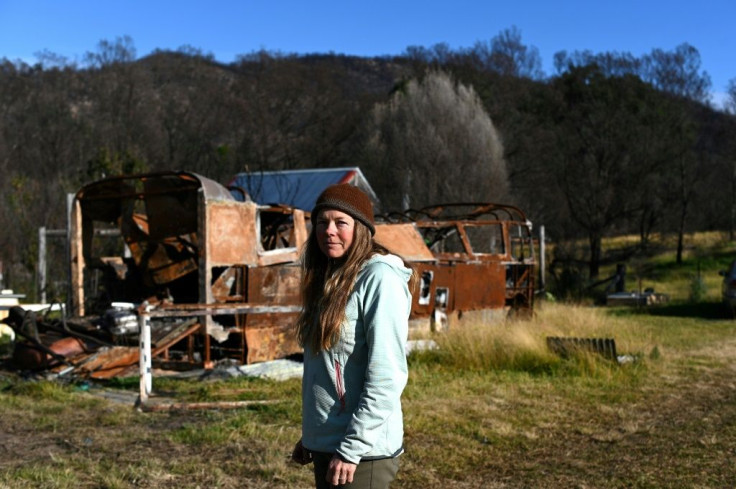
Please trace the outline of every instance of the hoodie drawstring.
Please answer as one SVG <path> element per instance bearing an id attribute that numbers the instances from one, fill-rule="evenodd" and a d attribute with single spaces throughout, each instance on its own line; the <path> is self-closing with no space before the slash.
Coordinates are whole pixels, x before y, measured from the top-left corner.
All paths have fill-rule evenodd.
<path id="1" fill-rule="evenodd" d="M 340 413 L 344 412 L 346 407 L 345 400 L 345 394 L 343 384 L 341 369 L 338 360 L 335 360 L 336 380 L 337 394 L 340 401 L 341 406 L 339 412 Z"/>

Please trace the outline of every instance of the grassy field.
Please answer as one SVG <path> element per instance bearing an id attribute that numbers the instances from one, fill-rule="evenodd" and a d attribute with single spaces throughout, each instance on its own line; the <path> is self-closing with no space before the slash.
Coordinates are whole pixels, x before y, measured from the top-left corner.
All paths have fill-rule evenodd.
<path id="1" fill-rule="evenodd" d="M 652 260 L 647 269 L 647 285 L 671 295 L 671 303 L 653 308 L 603 308 L 547 302 L 539 304 L 530 320 L 473 326 L 436 337 L 439 349 L 410 356 L 410 380 L 404 395 L 406 451 L 395 487 L 408 488 L 600 488 L 727 488 L 736 486 L 736 322 L 727 317 L 719 301 L 718 269 L 730 260 L 730 249 L 722 246 L 711 255 L 688 255 L 686 265 L 676 267 L 666 258 Z M 273 402 L 231 410 L 139 412 L 129 404 L 102 399 L 100 385 L 24 381 L 9 373 L 0 374 L 0 488 L 310 488 L 310 469 L 290 464 L 287 457 L 299 436 L 300 380 L 274 381 L 244 378 L 205 381 L 156 378 L 154 389 L 184 401 L 268 400 Z M 619 354 L 630 355 L 635 361 L 621 365 L 594 354 L 580 354 L 563 360 L 546 350 L 546 336 L 614 337 Z M 699 264 L 706 292 L 694 302 L 688 293 Z M 118 381 L 104 389 L 135 395 L 137 379 Z"/>

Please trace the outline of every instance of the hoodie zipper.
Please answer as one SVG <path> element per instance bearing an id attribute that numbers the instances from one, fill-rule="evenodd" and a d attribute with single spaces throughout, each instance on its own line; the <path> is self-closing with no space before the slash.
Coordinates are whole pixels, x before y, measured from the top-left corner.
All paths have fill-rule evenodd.
<path id="1" fill-rule="evenodd" d="M 338 398 L 340 402 L 340 409 L 338 413 L 339 414 L 345 411 L 346 404 L 345 399 L 345 395 L 342 376 L 341 367 L 339 362 L 336 358 L 335 362 L 336 382 L 336 386 Z"/>

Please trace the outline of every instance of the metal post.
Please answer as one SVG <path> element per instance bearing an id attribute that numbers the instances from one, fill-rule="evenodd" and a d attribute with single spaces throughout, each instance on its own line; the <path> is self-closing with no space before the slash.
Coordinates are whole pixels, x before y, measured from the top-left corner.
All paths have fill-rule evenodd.
<path id="1" fill-rule="evenodd" d="M 138 319 L 140 335 L 140 353 L 139 358 L 140 380 L 140 385 L 139 404 L 144 404 L 152 391 L 152 381 L 151 338 L 151 334 L 150 315 L 146 313 L 140 314 Z"/>
<path id="2" fill-rule="evenodd" d="M 43 226 L 39 228 L 38 235 L 39 242 L 38 253 L 37 273 L 38 277 L 38 296 L 40 303 L 45 304 L 46 302 L 46 270 L 47 272 L 46 263 L 46 228 Z"/>
<path id="3" fill-rule="evenodd" d="M 72 252 L 71 248 L 72 216 L 72 211 L 74 203 L 75 194 L 68 193 L 66 203 L 66 243 L 65 250 L 66 254 L 67 286 L 67 294 L 66 303 L 67 311 L 74 311 L 73 299 L 74 295 L 72 275 Z"/>
<path id="4" fill-rule="evenodd" d="M 544 225 L 540 225 L 539 233 L 540 251 L 539 263 L 540 285 L 540 289 L 542 292 L 546 291 L 546 282 L 545 271 L 546 267 L 545 260 L 545 229 Z"/>

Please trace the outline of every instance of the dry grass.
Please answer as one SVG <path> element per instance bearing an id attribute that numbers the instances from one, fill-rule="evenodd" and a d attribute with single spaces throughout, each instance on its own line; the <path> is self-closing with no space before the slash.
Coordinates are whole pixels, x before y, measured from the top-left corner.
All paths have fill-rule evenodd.
<path id="1" fill-rule="evenodd" d="M 433 361 L 466 370 L 511 370 L 535 373 L 552 373 L 561 368 L 568 370 L 572 367 L 547 348 L 547 337 L 613 338 L 620 352 L 634 353 L 640 356 L 653 350 L 656 346 L 652 338 L 642 332 L 637 320 L 631 317 L 622 317 L 609 314 L 605 311 L 587 306 L 551 303 L 542 303 L 537 309 L 533 318 L 526 320 L 505 321 L 490 325 L 485 324 L 467 325 L 461 329 L 453 330 L 434 337 L 440 349 L 418 354 L 425 363 Z M 610 365 L 600 361 L 594 356 L 581 354 L 577 368 L 595 368 L 599 371 L 606 371 Z"/>

